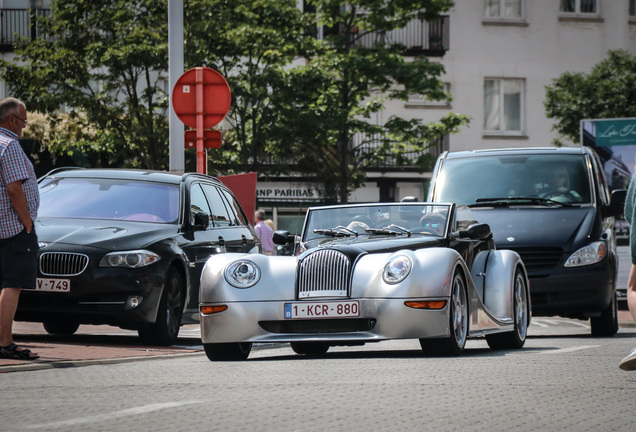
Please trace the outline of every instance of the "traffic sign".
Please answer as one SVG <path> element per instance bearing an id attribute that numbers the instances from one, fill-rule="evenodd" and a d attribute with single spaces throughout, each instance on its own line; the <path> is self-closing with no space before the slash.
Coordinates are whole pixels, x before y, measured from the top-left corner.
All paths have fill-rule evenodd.
<path id="1" fill-rule="evenodd" d="M 204 149 L 215 148 L 220 148 L 222 143 L 222 136 L 221 131 L 217 130 L 205 130 L 203 136 Z M 196 148 L 197 137 L 196 130 L 186 130 L 185 133 L 185 139 L 184 144 L 185 148 L 192 149 Z"/>
<path id="2" fill-rule="evenodd" d="M 198 128 L 197 121 L 197 115 L 203 115 L 203 129 L 208 129 L 217 125 L 223 120 L 229 111 L 231 100 L 231 94 L 229 86 L 226 80 L 219 72 L 207 67 L 197 67 L 184 72 L 174 86 L 172 97 L 173 109 L 180 120 L 189 127 L 194 129 Z M 201 98 L 199 102 L 196 97 Z"/>

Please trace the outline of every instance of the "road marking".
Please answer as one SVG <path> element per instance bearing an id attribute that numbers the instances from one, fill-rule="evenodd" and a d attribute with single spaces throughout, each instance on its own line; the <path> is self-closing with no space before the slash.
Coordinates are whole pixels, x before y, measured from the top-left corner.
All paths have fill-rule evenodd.
<path id="1" fill-rule="evenodd" d="M 52 428 L 74 426 L 89 423 L 111 420 L 115 418 L 120 418 L 132 416 L 170 408 L 193 404 L 203 403 L 203 401 L 184 401 L 182 402 L 172 402 L 152 404 L 143 406 L 135 407 L 114 412 L 60 421 L 38 424 L 27 426 L 28 429 Z"/>
<path id="2" fill-rule="evenodd" d="M 599 347 L 601 345 L 585 345 L 581 346 L 578 346 L 558 349 L 545 351 L 541 352 L 543 354 L 560 354 L 572 352 Z"/>

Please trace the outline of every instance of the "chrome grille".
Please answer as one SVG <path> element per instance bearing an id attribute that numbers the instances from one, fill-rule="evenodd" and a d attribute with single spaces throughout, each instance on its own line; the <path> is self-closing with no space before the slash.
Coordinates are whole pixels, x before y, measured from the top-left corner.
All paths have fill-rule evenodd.
<path id="1" fill-rule="evenodd" d="M 42 253 L 39 260 L 40 269 L 41 275 L 52 276 L 74 276 L 82 273 L 86 269 L 89 260 L 87 255 L 74 253 L 63 253 L 51 252 L 49 253 Z"/>
<path id="2" fill-rule="evenodd" d="M 319 250 L 306 256 L 299 264 L 297 285 L 298 289 L 298 298 L 325 297 L 348 297 L 351 266 L 349 258 L 345 255 L 335 250 L 323 249 L 325 250 Z"/>

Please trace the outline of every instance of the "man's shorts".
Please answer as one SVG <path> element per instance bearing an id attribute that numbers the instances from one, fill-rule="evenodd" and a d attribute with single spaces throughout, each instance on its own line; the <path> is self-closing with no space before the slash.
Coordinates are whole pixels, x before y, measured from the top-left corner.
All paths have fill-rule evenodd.
<path id="1" fill-rule="evenodd" d="M 34 229 L 29 234 L 25 229 L 15 236 L 7 239 L 0 239 L 0 287 L 30 289 L 35 289 L 36 285 L 38 262 L 38 249 L 39 249 L 37 236 Z"/>

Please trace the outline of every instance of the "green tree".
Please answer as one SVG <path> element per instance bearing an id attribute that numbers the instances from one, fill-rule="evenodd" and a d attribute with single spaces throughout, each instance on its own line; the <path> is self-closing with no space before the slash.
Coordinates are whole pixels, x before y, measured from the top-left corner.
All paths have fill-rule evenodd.
<path id="1" fill-rule="evenodd" d="M 72 134 L 51 134 L 50 149 L 58 152 L 108 155 L 100 160 L 92 161 L 97 165 L 111 165 L 153 168 L 167 168 L 168 143 L 167 96 L 164 90 L 168 64 L 167 47 L 167 2 L 163 0 L 121 0 L 105 2 L 98 0 L 53 0 L 50 17 L 38 23 L 44 37 L 23 41 L 17 48 L 15 61 L 0 61 L 0 72 L 15 96 L 24 100 L 31 111 L 36 110 L 47 113 L 54 131 L 61 123 L 73 122 L 77 130 Z"/>
<path id="2" fill-rule="evenodd" d="M 608 52 L 607 58 L 595 65 L 589 74 L 578 72 L 568 72 L 553 80 L 552 84 L 546 87 L 546 98 L 544 102 L 547 117 L 556 120 L 553 129 L 563 136 L 554 140 L 555 145 L 562 145 L 564 137 L 573 142 L 580 142 L 580 121 L 586 119 L 636 117 L 636 57 L 625 50 L 614 50 Z"/>
<path id="3" fill-rule="evenodd" d="M 290 71 L 289 86 L 283 91 L 277 92 L 274 104 L 281 116 L 279 123 L 286 119 L 284 133 L 295 140 L 296 151 L 292 153 L 300 156 L 300 167 L 324 183 L 326 198 L 332 201 L 347 202 L 350 192 L 364 183 L 367 168 L 381 164 L 389 157 L 399 166 L 416 165 L 423 170 L 432 168 L 432 156 L 422 153 L 432 144 L 445 135 L 455 132 L 469 120 L 466 116 L 452 113 L 431 124 L 425 124 L 419 120 L 408 120 L 393 116 L 381 124 L 373 121 L 374 116 L 384 110 L 386 101 L 393 99 L 406 100 L 410 94 L 419 94 L 432 100 L 448 98 L 439 79 L 444 70 L 442 65 L 422 56 L 406 58 L 406 45 L 398 43 L 386 43 L 384 36 L 390 31 L 402 28 L 413 20 L 435 21 L 454 4 L 448 0 L 354 0 L 345 2 L 334 0 L 307 0 L 312 21 L 325 30 L 316 51 L 307 53 L 307 64 Z"/>
<path id="4" fill-rule="evenodd" d="M 296 0 L 186 0 L 184 9 L 185 35 L 185 59 L 186 69 L 199 66 L 211 67 L 221 73 L 227 80 L 232 93 L 232 102 L 229 114 L 219 128 L 223 133 L 223 144 L 221 149 L 208 151 L 208 165 L 210 172 L 233 173 L 257 171 L 263 175 L 271 175 L 290 170 L 278 156 L 285 153 L 287 140 L 282 139 L 276 131 L 296 119 L 281 117 L 273 103 L 273 97 L 287 82 L 290 68 L 295 59 L 311 48 L 316 41 L 305 34 L 309 18 L 298 8 Z"/>

